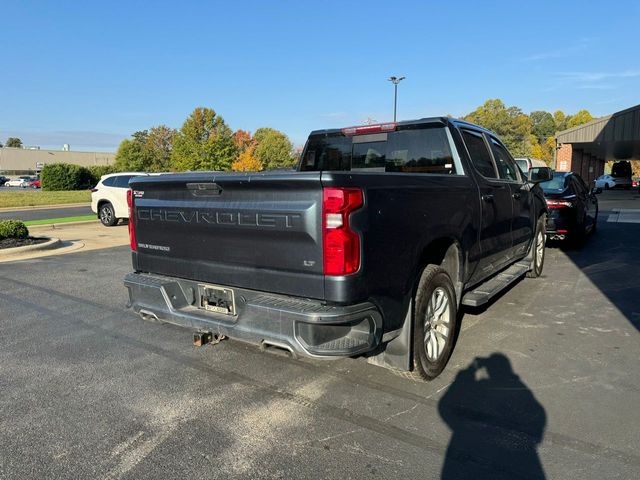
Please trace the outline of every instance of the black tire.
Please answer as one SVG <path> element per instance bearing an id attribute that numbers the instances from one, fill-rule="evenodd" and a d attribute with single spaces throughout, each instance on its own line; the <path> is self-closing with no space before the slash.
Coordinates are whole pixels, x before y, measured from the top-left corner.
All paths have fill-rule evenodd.
<path id="1" fill-rule="evenodd" d="M 458 317 L 456 296 L 454 286 L 448 273 L 442 268 L 435 265 L 428 265 L 423 271 L 416 291 L 413 318 L 413 338 L 412 359 L 413 365 L 412 378 L 417 379 L 431 380 L 437 377 L 444 369 L 452 353 L 456 338 Z M 439 309 L 441 314 L 436 314 Z"/>
<path id="2" fill-rule="evenodd" d="M 116 218 L 114 209 L 111 203 L 108 202 L 101 205 L 99 209 L 98 215 L 101 222 L 104 226 L 111 227 L 117 225 L 118 219 Z"/>
<path id="3" fill-rule="evenodd" d="M 536 278 L 540 276 L 543 270 L 545 253 L 546 233 L 546 216 L 542 215 L 538 220 L 531 248 L 529 255 L 531 268 L 525 275 L 529 278 Z M 540 241 L 541 245 L 541 251 L 540 248 Z"/>
<path id="4" fill-rule="evenodd" d="M 608 183 L 605 183 L 604 188 L 605 190 L 609 190 L 610 188 Z"/>

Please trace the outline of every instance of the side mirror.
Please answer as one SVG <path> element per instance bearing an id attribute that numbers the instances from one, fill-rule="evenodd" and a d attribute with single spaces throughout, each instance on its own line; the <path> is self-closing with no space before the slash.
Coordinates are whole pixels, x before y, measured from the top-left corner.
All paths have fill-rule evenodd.
<path id="1" fill-rule="evenodd" d="M 553 178 L 553 172 L 550 168 L 546 167 L 534 167 L 528 170 L 528 181 L 531 183 L 539 183 L 548 181 Z"/>

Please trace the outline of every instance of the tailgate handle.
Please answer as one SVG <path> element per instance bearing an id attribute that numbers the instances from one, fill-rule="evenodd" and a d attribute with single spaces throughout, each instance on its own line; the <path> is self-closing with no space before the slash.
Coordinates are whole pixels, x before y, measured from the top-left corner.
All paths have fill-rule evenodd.
<path id="1" fill-rule="evenodd" d="M 208 182 L 206 183 L 187 183 L 186 188 L 191 191 L 194 196 L 217 196 L 222 193 L 222 189 L 219 185 L 215 183 Z"/>

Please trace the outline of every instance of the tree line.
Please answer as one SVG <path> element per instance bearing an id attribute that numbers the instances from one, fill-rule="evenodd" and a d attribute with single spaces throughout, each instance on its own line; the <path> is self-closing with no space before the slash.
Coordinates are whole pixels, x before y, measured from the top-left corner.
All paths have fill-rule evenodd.
<path id="1" fill-rule="evenodd" d="M 198 107 L 187 118 L 180 129 L 174 129 L 165 125 L 161 125 L 133 133 L 130 139 L 123 140 L 117 150 L 114 167 L 117 171 L 135 171 L 158 172 L 201 170 L 233 171 L 256 171 L 281 168 L 288 168 L 294 165 L 297 159 L 292 143 L 284 133 L 272 128 L 259 128 L 252 134 L 241 129 L 234 131 L 227 125 L 223 118 L 210 108 Z"/>
<path id="2" fill-rule="evenodd" d="M 527 115 L 520 108 L 513 106 L 507 107 L 501 99 L 490 99 L 461 119 L 477 124 L 494 132 L 499 136 L 513 155 L 517 157 L 531 157 L 543 160 L 552 167 L 556 145 L 555 138 L 556 132 L 587 123 L 593 119 L 589 111 L 583 109 L 572 115 L 567 115 L 559 109 L 553 113 L 541 110 L 534 111 Z"/>

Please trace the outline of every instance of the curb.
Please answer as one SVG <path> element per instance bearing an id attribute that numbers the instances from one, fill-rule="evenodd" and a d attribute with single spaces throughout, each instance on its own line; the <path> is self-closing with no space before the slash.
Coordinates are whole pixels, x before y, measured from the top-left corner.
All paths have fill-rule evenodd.
<path id="1" fill-rule="evenodd" d="M 56 238 L 51 238 L 46 242 L 42 243 L 33 245 L 29 245 L 4 249 L 0 249 L 0 258 L 8 257 L 25 253 L 39 251 L 44 250 L 48 250 L 57 248 L 62 245 L 60 239 Z M 47 237 L 33 237 L 36 238 L 49 238 Z"/>
<path id="2" fill-rule="evenodd" d="M 50 224 L 27 225 L 28 229 L 44 227 L 62 228 L 66 225 L 73 225 L 90 224 L 95 223 L 100 221 L 96 219 L 94 220 L 87 220 L 71 222 L 54 223 Z"/>
<path id="3" fill-rule="evenodd" d="M 63 204 L 35 206 L 4 207 L 0 208 L 0 213 L 29 210 L 42 210 L 64 208 L 82 207 L 86 206 L 90 207 L 92 203 L 72 203 L 70 204 Z"/>

